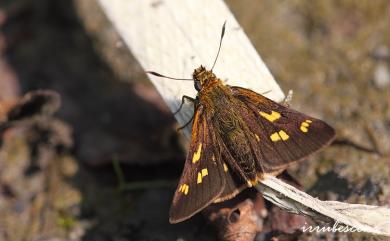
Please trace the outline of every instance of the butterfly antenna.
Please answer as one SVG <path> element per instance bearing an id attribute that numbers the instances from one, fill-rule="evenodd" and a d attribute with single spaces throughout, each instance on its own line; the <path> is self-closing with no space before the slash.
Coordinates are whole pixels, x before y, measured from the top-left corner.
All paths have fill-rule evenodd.
<path id="1" fill-rule="evenodd" d="M 146 71 L 147 74 L 150 74 L 155 76 L 169 79 L 178 80 L 186 80 L 186 81 L 188 80 L 193 81 L 193 79 L 181 78 L 175 78 L 166 76 L 153 71 Z"/>
<path id="2" fill-rule="evenodd" d="M 212 71 L 215 65 L 219 55 L 220 51 L 223 38 L 225 33 L 225 29 L 226 21 L 225 21 L 222 27 L 222 30 L 220 39 L 218 51 L 212 67 L 211 70 Z"/>

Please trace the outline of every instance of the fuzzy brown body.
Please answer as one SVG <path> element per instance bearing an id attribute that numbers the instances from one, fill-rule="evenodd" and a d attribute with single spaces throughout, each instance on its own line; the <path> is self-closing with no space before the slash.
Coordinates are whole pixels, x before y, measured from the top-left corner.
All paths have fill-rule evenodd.
<path id="1" fill-rule="evenodd" d="M 232 167 L 243 176 L 248 181 L 256 181 L 256 162 L 254 152 L 251 146 L 250 140 L 253 139 L 253 134 L 245 122 L 242 118 L 242 114 L 249 115 L 250 113 L 242 102 L 233 96 L 232 89 L 228 86 L 223 84 L 220 79 L 215 78 L 209 80 L 208 84 L 202 88 L 198 95 L 199 97 L 199 104 L 210 111 L 207 113 L 217 133 L 218 137 L 222 139 L 228 150 L 236 150 L 232 153 L 230 153 L 236 162 L 236 165 Z"/>

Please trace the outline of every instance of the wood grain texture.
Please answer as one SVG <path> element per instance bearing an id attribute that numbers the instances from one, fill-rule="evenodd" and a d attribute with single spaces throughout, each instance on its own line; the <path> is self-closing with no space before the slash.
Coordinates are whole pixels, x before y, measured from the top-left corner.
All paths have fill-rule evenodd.
<path id="1" fill-rule="evenodd" d="M 165 75 L 181 78 L 191 78 L 193 70 L 202 64 L 211 69 L 218 47 L 222 24 L 227 20 L 226 32 L 222 47 L 220 56 L 214 70 L 217 76 L 227 81 L 227 84 L 241 86 L 259 92 L 276 101 L 283 101 L 284 95 L 238 23 L 224 2 L 220 0 L 168 0 L 164 1 L 152 0 L 99 0 L 102 7 L 135 57 L 144 69 L 158 72 Z M 176 81 L 152 76 L 148 76 L 172 111 L 177 110 L 180 104 L 182 95 L 195 96 L 196 92 L 191 81 Z M 192 109 L 191 105 L 186 105 L 181 113 L 175 115 L 178 121 L 182 126 L 192 115 Z"/>

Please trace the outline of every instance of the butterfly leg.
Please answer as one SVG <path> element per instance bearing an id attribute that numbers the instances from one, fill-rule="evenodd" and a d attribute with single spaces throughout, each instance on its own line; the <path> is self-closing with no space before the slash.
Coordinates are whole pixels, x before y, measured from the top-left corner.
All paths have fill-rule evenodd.
<path id="1" fill-rule="evenodd" d="M 177 110 L 172 114 L 176 115 L 182 108 L 185 102 L 185 100 L 188 100 L 193 103 L 195 102 L 195 99 L 191 97 L 184 95 L 183 94 L 182 99 L 180 106 L 179 106 L 178 110 Z"/>
<path id="2" fill-rule="evenodd" d="M 192 115 L 191 119 L 185 124 L 177 129 L 177 131 L 179 131 L 183 129 L 187 126 L 193 121 L 194 117 L 194 115 Z"/>
<path id="3" fill-rule="evenodd" d="M 196 111 L 202 112 L 202 106 L 199 105 L 199 100 L 197 96 L 196 99 L 193 99 L 187 96 L 185 97 L 190 98 L 194 105 L 194 113 L 198 112 Z M 183 129 L 187 126 L 194 120 L 195 114 L 193 114 L 189 121 L 185 124 L 176 130 L 179 131 Z M 184 97 L 183 95 L 183 99 L 184 101 Z M 198 108 L 199 107 L 201 108 Z"/>

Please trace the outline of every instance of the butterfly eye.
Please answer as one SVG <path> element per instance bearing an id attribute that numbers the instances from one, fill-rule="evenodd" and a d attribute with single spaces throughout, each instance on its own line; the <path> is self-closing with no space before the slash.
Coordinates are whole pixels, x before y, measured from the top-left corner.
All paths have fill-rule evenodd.
<path id="1" fill-rule="evenodd" d="M 235 223 L 239 220 L 240 216 L 240 211 L 237 207 L 237 209 L 233 210 L 230 214 L 228 218 L 229 222 L 231 223 Z"/>
<path id="2" fill-rule="evenodd" d="M 197 91 L 200 91 L 202 87 L 200 81 L 198 80 L 194 80 L 194 86 Z"/>

